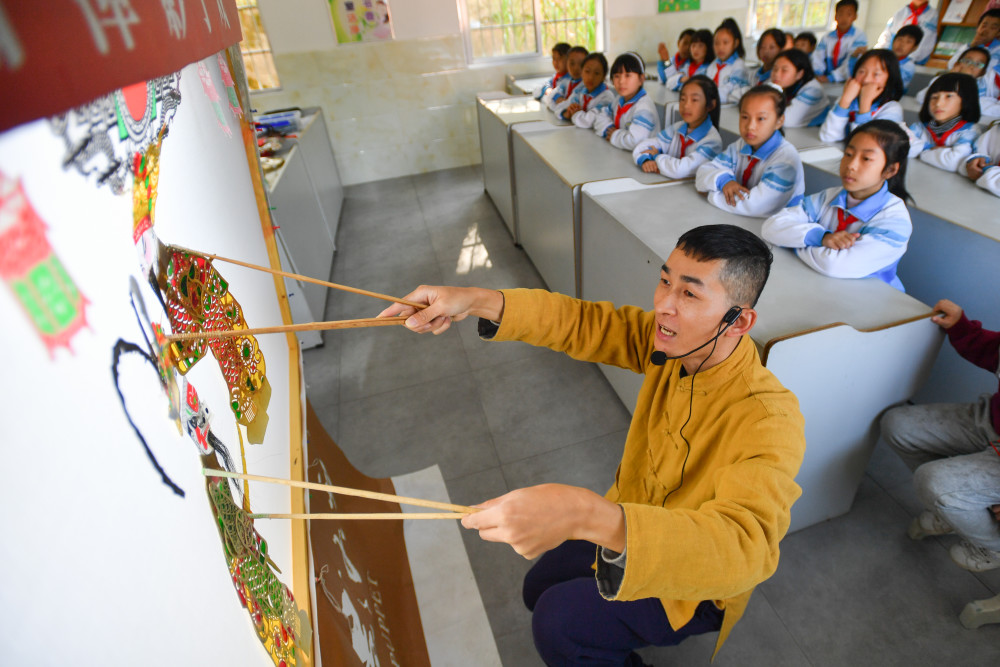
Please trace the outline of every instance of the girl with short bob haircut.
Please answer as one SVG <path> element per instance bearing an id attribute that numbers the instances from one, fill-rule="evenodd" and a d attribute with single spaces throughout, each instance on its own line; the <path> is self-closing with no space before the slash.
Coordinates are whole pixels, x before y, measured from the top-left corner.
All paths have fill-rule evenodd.
<path id="1" fill-rule="evenodd" d="M 699 74 L 704 74 L 714 59 L 713 36 L 710 30 L 704 29 L 696 30 L 692 37 L 689 49 L 691 55 L 682 68 L 676 70 L 666 78 L 664 84 L 667 89 L 677 91 L 691 78 Z"/>
<path id="2" fill-rule="evenodd" d="M 978 90 L 981 116 L 1000 117 L 1000 73 L 995 70 L 990 70 L 991 54 L 987 48 L 982 46 L 976 46 L 965 49 L 955 60 L 948 71 L 969 74 L 975 78 Z M 917 93 L 915 97 L 918 103 L 923 104 L 930 85 Z"/>
<path id="3" fill-rule="evenodd" d="M 785 208 L 764 222 L 761 234 L 765 241 L 793 249 L 803 262 L 820 273 L 837 278 L 855 278 L 876 277 L 901 291 L 905 291 L 896 273 L 897 265 L 905 252 L 913 228 L 905 202 L 910 198 L 905 185 L 909 137 L 898 123 L 878 118 L 856 128 L 849 135 L 840 166 L 842 184 L 803 198 L 799 205 Z"/>
<path id="4" fill-rule="evenodd" d="M 771 83 L 780 87 L 784 93 L 787 101 L 784 127 L 794 127 L 817 126 L 821 124 L 829 107 L 829 100 L 820 83 L 816 80 L 809 55 L 797 49 L 790 49 L 781 52 L 775 59 L 772 68 Z"/>
<path id="5" fill-rule="evenodd" d="M 724 103 L 735 103 L 740 99 L 744 91 L 750 85 L 745 60 L 745 49 L 740 28 L 734 19 L 727 17 L 713 33 L 713 43 L 715 58 L 706 71 L 706 75 L 714 81 L 719 88 L 720 98 Z"/>
<path id="6" fill-rule="evenodd" d="M 713 159 L 722 150 L 723 142 L 717 128 L 719 122 L 720 104 L 717 88 L 712 81 L 703 75 L 696 75 L 682 86 L 678 107 L 681 120 L 664 128 L 656 137 L 640 142 L 633 151 L 633 157 L 637 165 L 647 173 L 659 173 L 670 178 L 677 179 L 692 177 L 700 166 Z"/>
<path id="7" fill-rule="evenodd" d="M 845 82 L 842 94 L 825 118 L 819 134 L 821 140 L 830 143 L 842 141 L 857 127 L 875 119 L 889 120 L 899 123 L 903 123 L 903 110 L 898 101 L 903 96 L 903 85 L 897 59 L 891 50 L 883 49 L 873 49 L 864 53 L 858 60 L 852 72 L 852 77 Z"/>
<path id="8" fill-rule="evenodd" d="M 618 94 L 610 106 L 603 109 L 601 114 L 594 122 L 594 131 L 601 137 L 617 148 L 632 151 L 639 142 L 656 134 L 660 129 L 658 112 L 653 101 L 644 88 L 645 66 L 643 59 L 636 52 L 626 52 L 617 57 L 611 67 L 612 84 Z"/>
<path id="9" fill-rule="evenodd" d="M 690 60 L 690 49 L 691 41 L 697 31 L 691 28 L 683 29 L 678 38 L 676 52 L 671 59 L 668 47 L 662 41 L 658 46 L 658 52 L 660 59 L 657 64 L 658 77 L 662 84 L 666 84 L 668 79 L 677 72 L 682 70 Z"/>
<path id="10" fill-rule="evenodd" d="M 948 72 L 938 77 L 931 83 L 919 114 L 920 122 L 912 124 L 909 128 L 913 135 L 909 155 L 910 159 L 919 156 L 920 160 L 938 168 L 950 171 L 957 171 L 972 153 L 974 144 L 980 133 L 976 125 L 980 118 L 979 93 L 975 78 L 965 73 Z"/>
<path id="11" fill-rule="evenodd" d="M 786 103 L 784 93 L 771 85 L 761 85 L 753 88 L 742 97 L 739 104 L 740 117 L 739 121 L 740 137 L 712 160 L 698 169 L 695 184 L 699 191 L 708 193 L 708 201 L 719 209 L 745 216 L 762 217 L 772 215 L 785 206 L 798 204 L 804 192 L 804 178 L 802 165 L 797 149 L 780 134 Z"/>

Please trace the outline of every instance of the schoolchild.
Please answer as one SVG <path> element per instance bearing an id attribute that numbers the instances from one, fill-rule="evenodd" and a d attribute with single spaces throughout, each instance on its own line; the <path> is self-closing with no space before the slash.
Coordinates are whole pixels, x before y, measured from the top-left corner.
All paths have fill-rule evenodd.
<path id="1" fill-rule="evenodd" d="M 949 72 L 935 79 L 930 86 L 919 113 L 919 122 L 912 124 L 909 129 L 913 135 L 909 155 L 938 168 L 953 172 L 963 165 L 972 153 L 974 144 L 980 133 L 976 124 L 980 118 L 978 89 L 974 78 L 967 74 Z"/>
<path id="2" fill-rule="evenodd" d="M 691 38 L 689 59 L 682 68 L 669 75 L 663 85 L 669 90 L 679 91 L 684 83 L 693 76 L 705 73 L 709 65 L 715 58 L 713 45 L 714 39 L 710 30 L 700 28 Z"/>
<path id="3" fill-rule="evenodd" d="M 889 49 L 898 31 L 905 25 L 914 25 L 920 27 L 924 36 L 916 52 L 912 56 L 916 64 L 925 64 L 933 51 L 936 41 L 939 12 L 926 0 L 912 0 L 909 4 L 905 5 L 890 18 L 876 43 L 875 48 L 882 49 Z"/>
<path id="4" fill-rule="evenodd" d="M 604 110 L 612 104 L 615 98 L 614 92 L 605 80 L 607 76 L 608 64 L 604 54 L 597 52 L 590 54 L 585 58 L 581 69 L 582 83 L 575 88 L 566 106 L 559 113 L 560 117 L 566 120 L 570 120 L 578 127 L 586 129 L 592 128 L 595 121 Z"/>
<path id="5" fill-rule="evenodd" d="M 668 79 L 674 74 L 682 71 L 690 59 L 690 51 L 691 41 L 697 30 L 688 27 L 681 32 L 677 42 L 677 50 L 673 58 L 670 57 L 669 50 L 664 41 L 658 44 L 658 54 L 660 58 L 657 64 L 658 77 L 661 84 L 666 84 Z"/>
<path id="6" fill-rule="evenodd" d="M 551 80 L 544 83 L 533 91 L 533 98 L 547 104 L 552 96 L 558 83 L 569 74 L 566 69 L 566 58 L 571 47 L 568 43 L 560 42 L 553 46 L 551 50 L 551 62 L 555 73 Z"/>
<path id="7" fill-rule="evenodd" d="M 863 30 L 853 25 L 857 18 L 858 0 L 839 0 L 835 7 L 835 18 L 836 28 L 823 36 L 812 53 L 812 64 L 818 80 L 822 83 L 833 81 L 839 83 L 849 77 L 850 71 L 849 61 L 859 49 L 862 54 L 867 48 L 867 37 Z"/>
<path id="8" fill-rule="evenodd" d="M 569 98 L 582 81 L 582 64 L 588 53 L 587 49 L 581 46 L 574 46 L 569 51 L 566 59 L 567 75 L 557 85 L 549 104 L 549 108 L 559 116 L 568 103 Z"/>
<path id="9" fill-rule="evenodd" d="M 871 49 L 861 56 L 855 65 L 850 79 L 846 81 L 840 99 L 833 104 L 820 129 L 819 138 L 825 142 L 832 143 L 844 140 L 856 127 L 874 119 L 890 120 L 899 123 L 903 123 L 903 110 L 898 101 L 903 93 L 898 61 L 892 51 L 884 49 Z"/>
<path id="10" fill-rule="evenodd" d="M 595 120 L 593 127 L 595 132 L 615 147 L 631 151 L 640 141 L 656 134 L 660 129 L 658 112 L 651 98 L 643 87 L 645 68 L 643 58 L 634 52 L 627 52 L 617 57 L 611 68 L 611 79 L 618 96 Z"/>
<path id="11" fill-rule="evenodd" d="M 792 127 L 817 126 L 821 124 L 830 105 L 826 94 L 819 82 L 815 78 L 809 56 L 798 49 L 790 49 L 779 54 L 775 60 L 772 70 L 771 82 L 783 89 L 787 102 L 784 127 Z"/>
<path id="12" fill-rule="evenodd" d="M 714 81 L 719 88 L 720 98 L 724 104 L 738 102 L 750 82 L 745 62 L 745 50 L 740 29 L 734 18 L 726 18 L 715 31 L 713 35 L 713 44 L 715 59 L 707 68 L 706 75 Z"/>
<path id="13" fill-rule="evenodd" d="M 915 62 L 911 56 L 921 42 L 924 36 L 923 31 L 917 26 L 911 25 L 901 27 L 892 41 L 892 50 L 898 61 L 903 84 L 904 94 L 908 89 L 915 74 Z"/>

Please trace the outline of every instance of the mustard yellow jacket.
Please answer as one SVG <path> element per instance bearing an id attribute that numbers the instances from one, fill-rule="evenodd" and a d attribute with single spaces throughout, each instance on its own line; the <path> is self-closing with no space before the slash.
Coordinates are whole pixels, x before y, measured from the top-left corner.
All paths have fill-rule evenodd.
<path id="1" fill-rule="evenodd" d="M 654 313 L 629 305 L 617 309 L 609 302 L 587 302 L 540 290 L 504 290 L 505 310 L 494 340 L 518 340 L 564 352 L 573 358 L 617 366 L 645 374 L 614 485 L 605 497 L 623 507 L 627 529 L 627 560 L 623 578 L 613 600 L 659 598 L 673 629 L 689 623 L 699 602 L 712 599 L 725 612 L 716 652 L 744 612 L 754 587 L 775 573 L 779 556 L 779 543 L 789 527 L 790 507 L 802 492 L 794 480 L 805 451 L 804 422 L 796 398 L 762 365 L 754 342 L 745 335 L 728 359 L 696 375 L 692 414 L 684 433 L 691 450 L 677 432 L 688 416 L 692 377 L 680 377 L 681 363 L 675 359 L 660 367 L 650 363 L 655 329 Z"/>

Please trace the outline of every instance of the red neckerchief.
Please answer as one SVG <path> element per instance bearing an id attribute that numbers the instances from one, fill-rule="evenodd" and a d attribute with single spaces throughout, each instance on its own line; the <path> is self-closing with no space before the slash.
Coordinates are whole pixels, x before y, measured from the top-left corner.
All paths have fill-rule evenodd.
<path id="1" fill-rule="evenodd" d="M 717 66 L 717 70 L 713 78 L 716 85 L 718 85 L 719 81 L 719 75 L 721 71 L 727 64 L 720 61 Z"/>
<path id="2" fill-rule="evenodd" d="M 589 104 L 589 101 L 593 98 L 589 95 L 584 94 L 583 99 L 583 104 L 582 108 L 585 112 L 586 111 Z"/>
<path id="3" fill-rule="evenodd" d="M 951 129 L 939 136 L 934 133 L 928 126 L 927 130 L 936 146 L 937 147 L 944 147 L 947 139 L 951 134 L 959 130 L 967 124 L 967 121 L 962 120 Z"/>
<path id="4" fill-rule="evenodd" d="M 616 129 L 620 129 L 619 123 L 622 116 L 634 105 L 636 100 L 634 98 L 633 101 L 626 104 L 620 106 L 616 112 L 614 125 Z"/>
<path id="5" fill-rule="evenodd" d="M 858 221 L 858 218 L 842 209 L 838 208 L 837 211 L 838 223 L 837 232 L 844 231 L 851 224 Z"/>
<path id="6" fill-rule="evenodd" d="M 838 38 L 834 48 L 832 58 L 834 67 L 836 67 L 838 63 L 839 54 L 840 50 L 842 37 L 847 34 L 846 32 L 842 34 L 838 30 Z"/>
<path id="7" fill-rule="evenodd" d="M 695 139 L 688 139 L 683 135 L 679 134 L 681 145 L 680 158 L 685 158 L 687 147 L 695 143 Z"/>
<path id="8" fill-rule="evenodd" d="M 557 83 L 558 80 L 567 74 L 567 72 L 556 72 L 556 73 L 553 78 L 550 85 L 551 87 L 555 87 Z"/>
<path id="9" fill-rule="evenodd" d="M 575 83 L 571 81 L 568 86 L 567 92 L 566 93 L 566 98 L 568 98 L 575 88 L 578 85 L 582 82 L 582 78 L 581 80 L 575 82 Z"/>
<path id="10" fill-rule="evenodd" d="M 683 65 L 684 61 L 679 54 L 675 54 L 674 61 L 674 65 L 676 69 L 680 70 L 681 66 Z"/>
<path id="11" fill-rule="evenodd" d="M 915 9 L 912 1 L 908 6 L 911 12 L 911 16 L 909 17 L 908 22 L 912 25 L 917 25 L 920 15 L 929 8 L 929 2 L 925 3 L 919 10 Z"/>
<path id="12" fill-rule="evenodd" d="M 741 183 L 743 187 L 748 187 L 747 184 L 749 180 L 753 170 L 756 165 L 760 160 L 757 156 L 750 156 L 748 165 L 743 174 Z"/>

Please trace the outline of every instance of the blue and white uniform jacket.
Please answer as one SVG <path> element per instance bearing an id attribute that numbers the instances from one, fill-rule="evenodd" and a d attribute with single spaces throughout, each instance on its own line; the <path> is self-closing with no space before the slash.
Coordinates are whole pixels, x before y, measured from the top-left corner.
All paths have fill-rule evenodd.
<path id="1" fill-rule="evenodd" d="M 938 11 L 927 2 L 919 16 L 916 24 L 923 30 L 923 36 L 917 48 L 910 56 L 917 64 L 924 64 L 932 53 L 936 44 L 939 15 Z M 913 11 L 909 3 L 897 11 L 888 21 L 885 28 L 878 38 L 875 48 L 891 49 L 892 42 L 899 29 L 904 25 L 912 23 Z"/>
<path id="2" fill-rule="evenodd" d="M 1000 123 L 995 123 L 985 132 L 979 136 L 975 143 L 973 154 L 968 157 L 967 161 L 979 157 L 987 158 L 987 164 L 982 176 L 976 181 L 976 185 L 1000 197 Z M 965 176 L 963 164 L 961 174 Z"/>
<path id="3" fill-rule="evenodd" d="M 601 138 L 611 137 L 610 142 L 615 147 L 631 151 L 641 141 L 655 135 L 660 129 L 658 112 L 652 99 L 643 87 L 628 102 L 618 95 L 610 106 L 605 108 L 594 121 L 593 129 Z M 618 114 L 621 107 L 624 111 Z"/>
<path id="4" fill-rule="evenodd" d="M 938 136 L 924 123 L 916 122 L 909 126 L 911 137 L 909 158 L 915 158 L 940 169 L 955 172 L 973 153 L 975 141 L 980 136 L 980 130 L 975 123 L 960 120 L 953 129 L 942 133 Z"/>
<path id="5" fill-rule="evenodd" d="M 829 143 L 844 141 L 855 128 L 877 118 L 892 121 L 898 123 L 903 123 L 903 109 L 897 101 L 889 101 L 879 106 L 873 105 L 869 112 L 863 114 L 858 112 L 858 102 L 855 98 L 848 109 L 841 108 L 838 101 L 834 102 L 820 129 L 819 138 L 823 141 Z"/>
<path id="6" fill-rule="evenodd" d="M 696 66 L 692 61 L 685 61 L 684 66 L 670 73 L 663 85 L 669 90 L 678 91 L 682 88 L 683 84 L 681 80 L 684 75 L 689 77 L 701 74 L 706 74 L 710 63 L 704 62 Z"/>
<path id="7" fill-rule="evenodd" d="M 784 126 L 793 128 L 819 125 L 824 118 L 825 113 L 831 104 L 821 84 L 814 79 L 801 87 L 786 107 L 784 114 Z"/>
<path id="8" fill-rule="evenodd" d="M 867 37 L 863 31 L 852 25 L 840 39 L 840 48 L 835 62 L 833 56 L 838 39 L 838 34 L 836 29 L 823 36 L 811 56 L 814 73 L 818 76 L 825 76 L 831 81 L 839 82 L 844 81 L 850 76 L 850 71 L 845 67 L 851 60 L 851 54 L 858 48 L 867 48 Z"/>
<path id="9" fill-rule="evenodd" d="M 695 187 L 702 192 L 708 192 L 708 200 L 719 209 L 746 216 L 761 217 L 769 216 L 786 206 L 799 203 L 804 192 L 804 178 L 802 164 L 796 148 L 776 131 L 770 138 L 755 151 L 741 138 L 731 144 L 711 161 L 700 167 L 696 174 Z M 742 184 L 744 175 L 752 161 L 751 157 L 757 159 L 750 171 L 746 184 L 750 194 L 746 198 L 738 200 L 735 206 L 729 206 L 721 189 L 731 180 Z"/>
<path id="10" fill-rule="evenodd" d="M 548 81 L 535 89 L 532 94 L 535 99 L 541 101 L 546 106 L 555 94 L 558 84 L 569 78 L 568 72 L 555 73 L 551 80 Z"/>
<path id="11" fill-rule="evenodd" d="M 983 46 L 989 51 L 991 60 L 988 66 L 988 70 L 1000 64 L 1000 38 L 994 38 L 990 43 Z M 947 70 L 951 70 L 960 58 L 963 53 L 972 46 L 970 42 L 957 49 L 949 61 L 947 66 Z"/>
<path id="12" fill-rule="evenodd" d="M 898 62 L 902 80 L 904 93 L 907 92 L 915 74 L 915 63 L 912 57 L 909 56 Z"/>
<path id="13" fill-rule="evenodd" d="M 581 108 L 569 119 L 578 127 L 588 129 L 592 128 L 595 121 L 614 101 L 616 96 L 614 92 L 606 83 L 602 82 L 594 90 L 587 90 L 582 83 L 575 88 L 567 103 L 566 107 L 574 103 L 579 104 Z M 556 114 L 565 119 L 565 106 Z"/>
<path id="14" fill-rule="evenodd" d="M 706 69 L 705 75 L 716 82 L 719 92 L 720 100 L 722 104 L 738 102 L 743 93 L 749 88 L 749 74 L 745 62 L 735 51 L 727 60 L 723 61 L 716 59 Z"/>
<path id="15" fill-rule="evenodd" d="M 690 61 L 682 59 L 679 54 L 675 54 L 670 60 L 657 62 L 658 77 L 661 84 L 666 84 L 669 79 L 680 72 L 683 72 Z"/>
<path id="16" fill-rule="evenodd" d="M 785 208 L 764 222 L 761 234 L 764 240 L 776 245 L 797 249 L 796 253 L 801 260 L 819 273 L 836 278 L 855 278 L 876 277 L 901 291 L 905 291 L 895 269 L 906 250 L 912 230 L 911 218 L 903 200 L 889 192 L 887 183 L 883 183 L 881 190 L 848 209 L 847 192 L 841 187 L 832 187 L 804 198 L 799 205 Z M 837 230 L 841 216 L 849 222 L 844 231 L 862 234 L 853 246 L 843 250 L 830 249 L 822 245 L 823 236 Z"/>
<path id="17" fill-rule="evenodd" d="M 998 68 L 990 70 L 976 78 L 979 95 L 980 108 L 982 116 L 994 118 L 1000 117 L 1000 65 Z M 930 84 L 914 96 L 917 102 L 922 105 L 930 88 Z"/>
<path id="18" fill-rule="evenodd" d="M 548 100 L 548 108 L 561 117 L 561 110 L 569 105 L 569 98 L 574 91 L 582 85 L 582 79 L 572 79 L 569 75 L 561 79 L 556 86 L 551 98 Z M 564 98 L 557 102 L 560 98 Z"/>
<path id="19" fill-rule="evenodd" d="M 639 167 L 649 160 L 655 161 L 659 171 L 664 176 L 675 179 L 693 177 L 700 166 L 715 158 L 723 149 L 722 137 L 707 117 L 698 127 L 691 129 L 682 121 L 664 128 L 657 136 L 639 142 L 633 150 L 633 157 Z M 656 154 L 645 153 L 651 149 L 660 151 Z"/>

